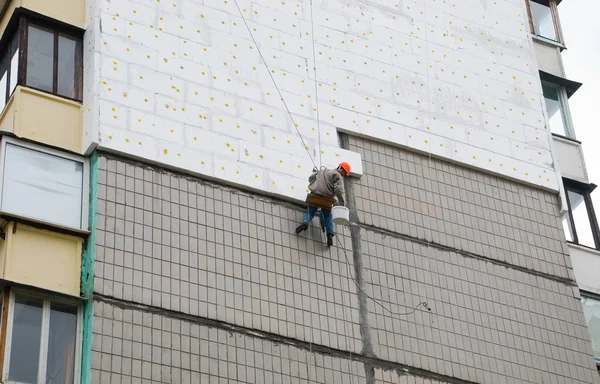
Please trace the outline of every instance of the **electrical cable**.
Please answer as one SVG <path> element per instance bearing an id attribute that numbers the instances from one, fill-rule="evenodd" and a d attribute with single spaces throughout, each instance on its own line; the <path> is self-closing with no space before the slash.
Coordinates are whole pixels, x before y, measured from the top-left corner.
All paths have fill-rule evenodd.
<path id="1" fill-rule="evenodd" d="M 392 315 L 397 316 L 407 316 L 415 313 L 417 309 L 421 306 L 431 312 L 431 309 L 425 301 L 421 302 L 414 307 L 411 312 L 402 313 L 393 311 L 382 304 L 379 301 L 368 294 L 361 288 L 353 275 L 350 266 L 350 261 L 347 255 L 346 249 L 342 247 L 341 242 L 337 238 L 338 245 L 343 248 L 344 253 L 347 262 L 346 263 L 347 268 L 350 274 L 351 279 L 358 290 L 369 299 L 382 308 L 387 312 Z"/>
<path id="2" fill-rule="evenodd" d="M 348 349 L 349 355 L 349 359 L 350 369 L 351 371 L 352 363 L 352 350 L 348 342 L 349 333 L 347 330 L 348 321 L 347 320 L 345 302 L 344 296 L 342 293 L 342 307 L 344 319 L 344 328 L 346 345 Z M 332 260 L 332 258 L 331 247 L 328 247 L 330 260 Z M 354 375 L 351 374 L 350 378 L 350 382 L 354 384 Z M 349 288 L 348 290 L 349 301 L 349 305 L 350 307 L 351 300 L 350 296 L 351 294 Z M 351 329 L 353 328 L 351 325 Z"/>
<path id="3" fill-rule="evenodd" d="M 301 134 L 288 106 L 284 99 L 282 94 L 272 74 L 270 69 L 254 36 L 238 4 L 237 0 L 233 0 L 238 10 L 240 17 L 243 21 L 249 33 L 251 38 L 255 45 L 263 63 L 269 75 L 288 114 L 292 122 L 309 157 L 311 161 L 315 167 L 317 166 L 313 157 L 310 153 L 309 148 Z M 317 109 L 318 111 L 318 104 Z"/>

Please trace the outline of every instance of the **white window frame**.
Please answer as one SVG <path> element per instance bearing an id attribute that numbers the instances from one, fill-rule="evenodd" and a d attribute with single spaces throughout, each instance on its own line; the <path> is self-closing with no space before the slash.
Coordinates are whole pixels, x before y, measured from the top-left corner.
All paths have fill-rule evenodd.
<path id="1" fill-rule="evenodd" d="M 549 127 L 552 134 L 557 136 L 566 138 L 567 139 L 576 140 L 575 134 L 568 101 L 568 97 L 566 89 L 563 85 L 559 85 L 546 81 L 542 80 L 542 84 L 547 87 L 553 88 L 557 90 L 558 97 L 558 101 L 560 105 L 562 113 L 561 114 L 563 122 L 566 132 L 566 136 L 558 134 L 552 132 L 552 126 Z M 546 110 L 546 115 L 548 115 L 547 108 Z M 550 116 L 548 116 L 548 121 L 550 120 Z M 542 94 L 545 100 L 546 97 Z"/>
<path id="2" fill-rule="evenodd" d="M 3 136 L 0 145 L 0 212 L 4 212 L 2 205 L 2 201 L 4 182 L 6 147 L 9 144 L 36 151 L 62 158 L 81 163 L 83 164 L 82 196 L 80 228 L 69 227 L 62 224 L 41 219 L 35 218 L 31 218 L 31 220 L 44 223 L 55 227 L 59 227 L 75 229 L 79 231 L 88 231 L 89 190 L 89 160 L 85 157 L 76 155 L 50 148 L 16 139 L 11 137 Z M 15 216 L 19 216 L 17 213 Z"/>
<path id="3" fill-rule="evenodd" d="M 81 343 L 83 310 L 81 303 L 77 303 L 76 301 L 58 297 L 53 297 L 49 295 L 18 288 L 10 288 L 9 309 L 8 313 L 4 361 L 4 368 L 2 374 L 2 382 L 9 384 L 25 384 L 8 380 L 10 368 L 10 359 L 12 343 L 12 335 L 14 315 L 15 295 L 19 294 L 43 300 L 42 324 L 40 350 L 40 360 L 38 363 L 38 384 L 45 384 L 48 347 L 48 335 L 50 323 L 50 313 L 51 303 L 59 303 L 77 307 L 77 325 L 76 330 L 74 378 L 73 384 L 79 384 L 81 377 Z"/>

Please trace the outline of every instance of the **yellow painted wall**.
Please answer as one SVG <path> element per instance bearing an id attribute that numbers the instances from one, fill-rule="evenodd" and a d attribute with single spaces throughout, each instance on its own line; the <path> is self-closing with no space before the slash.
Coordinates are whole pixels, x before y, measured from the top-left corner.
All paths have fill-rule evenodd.
<path id="1" fill-rule="evenodd" d="M 5 13 L 0 21 L 0 35 L 3 33 L 13 13 L 16 8 L 22 7 L 49 17 L 75 26 L 83 29 L 85 24 L 85 17 L 86 9 L 85 0 L 9 0 L 10 2 Z"/>
<path id="2" fill-rule="evenodd" d="M 57 233 L 11 222 L 5 227 L 6 239 L 0 241 L 0 268 L 2 278 L 11 281 L 76 296 L 80 295 L 81 259 L 83 239 L 76 237 Z M 16 224 L 16 232 L 12 232 Z"/>
<path id="3" fill-rule="evenodd" d="M 41 143 L 69 150 L 77 153 L 81 153 L 82 122 L 81 105 L 76 102 L 27 88 L 19 86 L 15 91 L 0 118 L 0 131 L 13 133 L 18 137 L 26 138 Z"/>

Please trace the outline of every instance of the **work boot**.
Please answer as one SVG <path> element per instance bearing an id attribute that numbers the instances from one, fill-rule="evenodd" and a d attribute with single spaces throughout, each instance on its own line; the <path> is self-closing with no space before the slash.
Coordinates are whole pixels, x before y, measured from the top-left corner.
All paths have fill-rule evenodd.
<path id="1" fill-rule="evenodd" d="M 308 229 L 308 223 L 303 223 L 297 227 L 295 231 L 297 235 L 304 231 Z"/>
<path id="2" fill-rule="evenodd" d="M 334 234 L 327 234 L 327 246 L 330 247 L 333 245 L 333 240 Z"/>

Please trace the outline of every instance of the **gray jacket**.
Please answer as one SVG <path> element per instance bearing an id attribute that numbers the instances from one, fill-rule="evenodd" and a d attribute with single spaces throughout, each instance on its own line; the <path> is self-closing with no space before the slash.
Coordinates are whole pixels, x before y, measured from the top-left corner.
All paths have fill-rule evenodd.
<path id="1" fill-rule="evenodd" d="M 322 169 L 313 173 L 309 178 L 309 190 L 313 193 L 321 196 L 330 198 L 337 197 L 338 202 L 344 203 L 345 199 L 345 194 L 343 178 L 336 169 Z"/>

